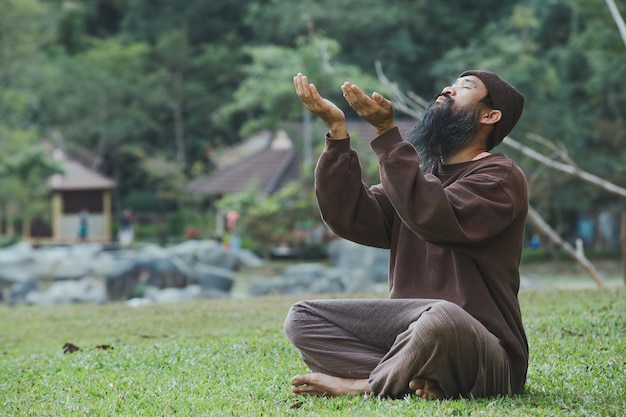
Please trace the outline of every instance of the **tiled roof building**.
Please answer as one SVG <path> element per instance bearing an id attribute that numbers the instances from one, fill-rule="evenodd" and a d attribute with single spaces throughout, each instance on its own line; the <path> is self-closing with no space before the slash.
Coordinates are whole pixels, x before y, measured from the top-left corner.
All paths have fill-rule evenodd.
<path id="1" fill-rule="evenodd" d="M 293 147 L 290 139 L 281 131 L 275 136 L 261 135 L 242 145 L 233 149 L 218 161 L 219 168 L 211 174 L 193 181 L 188 188 L 191 193 L 209 196 L 220 196 L 243 191 L 255 184 L 264 195 L 270 195 L 281 189 L 286 183 L 299 177 L 300 171 L 300 156 L 298 151 Z"/>

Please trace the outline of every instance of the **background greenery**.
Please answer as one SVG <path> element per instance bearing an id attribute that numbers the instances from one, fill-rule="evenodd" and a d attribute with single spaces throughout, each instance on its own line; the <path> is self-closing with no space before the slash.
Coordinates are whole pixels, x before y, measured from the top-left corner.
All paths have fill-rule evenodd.
<path id="1" fill-rule="evenodd" d="M 403 89 L 430 98 L 466 68 L 479 67 L 494 70 L 520 88 L 527 100 L 525 114 L 512 136 L 528 144 L 526 133 L 539 134 L 565 147 L 580 167 L 624 187 L 626 152 L 622 144 L 626 131 L 626 96 L 621 88 L 626 70 L 626 50 L 604 1 L 579 0 L 450 1 L 408 0 L 384 2 L 373 0 L 210 0 L 187 0 L 183 2 L 149 0 L 4 0 L 0 7 L 0 207 L 8 228 L 48 212 L 45 186 L 32 180 L 54 171 L 40 142 L 93 162 L 93 166 L 119 182 L 113 201 L 115 210 L 130 206 L 138 213 L 182 213 L 183 219 L 167 226 L 180 236 L 188 224 L 209 224 L 205 210 L 212 202 L 196 201 L 184 191 L 189 181 L 214 169 L 214 155 L 225 146 L 235 144 L 251 132 L 302 119 L 302 110 L 293 91 L 291 78 L 297 71 L 308 73 L 325 95 L 344 105 L 339 93 L 339 84 L 348 78 L 369 90 L 380 90 L 373 64 L 380 59 L 385 73 Z M 560 231 L 572 212 L 593 213 L 601 209 L 623 210 L 624 202 L 561 174 L 537 168 L 532 161 L 518 158 L 530 176 L 532 204 Z M 624 14 L 626 6 L 623 0 L 616 3 Z M 318 147 L 323 130 L 316 137 Z"/>

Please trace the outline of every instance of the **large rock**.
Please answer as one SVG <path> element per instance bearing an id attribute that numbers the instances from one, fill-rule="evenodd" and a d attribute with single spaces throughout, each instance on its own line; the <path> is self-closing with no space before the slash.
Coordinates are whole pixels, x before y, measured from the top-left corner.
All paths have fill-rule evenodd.
<path id="1" fill-rule="evenodd" d="M 232 289 L 235 279 L 235 272 L 219 267 L 208 265 L 196 265 L 191 268 L 191 275 L 189 278 L 189 284 L 194 285 L 198 285 L 205 290 L 209 290 L 220 291 L 227 294 Z"/>
<path id="2" fill-rule="evenodd" d="M 164 258 L 144 257 L 129 259 L 117 266 L 107 273 L 105 279 L 108 298 L 112 300 L 125 300 L 142 295 L 146 287 L 151 286 L 158 288 L 179 287 L 177 288 L 186 287 L 189 278 L 172 262 L 168 259 Z"/>
<path id="3" fill-rule="evenodd" d="M 233 251 L 229 251 L 214 241 L 202 241 L 190 240 L 166 249 L 153 245 L 147 245 L 132 257 L 127 257 L 123 263 L 114 268 L 106 275 L 107 291 L 110 299 L 125 300 L 142 295 L 149 286 L 154 295 L 154 289 L 181 288 L 194 285 L 198 285 L 201 290 L 199 297 L 223 296 L 229 293 L 233 286 L 235 278 L 234 270 L 243 264 L 242 258 L 249 263 L 254 263 L 256 259 L 247 253 L 243 258 Z M 177 296 L 186 297 L 185 293 Z"/>
<path id="4" fill-rule="evenodd" d="M 29 292 L 25 297 L 26 304 L 47 305 L 53 305 L 75 303 L 79 302 L 92 303 L 104 303 L 107 299 L 103 284 L 99 280 L 92 278 L 87 278 L 76 281 L 60 281 L 54 283 L 44 291 L 38 292 Z"/>
<path id="5" fill-rule="evenodd" d="M 39 268 L 32 262 L 24 261 L 22 257 L 15 263 L 4 262 L 0 264 L 0 300 L 12 305 L 22 303 L 27 293 L 38 290 L 38 284 Z"/>
<path id="6" fill-rule="evenodd" d="M 14 305 L 23 303 L 26 301 L 26 297 L 31 293 L 35 293 L 39 288 L 37 281 L 33 279 L 30 279 L 19 282 L 16 282 L 9 287 L 3 289 L 1 294 L 3 302 L 4 301 L 9 305 Z"/>
<path id="7" fill-rule="evenodd" d="M 241 263 L 236 251 L 229 250 L 217 242 L 209 240 L 188 240 L 178 245 L 168 248 L 169 253 L 178 257 L 186 263 L 190 265 L 198 263 L 211 265 L 231 270 L 235 270 L 239 268 Z"/>
<path id="8" fill-rule="evenodd" d="M 365 246 L 341 239 L 337 239 L 329 245 L 328 251 L 332 268 L 316 263 L 310 263 L 300 264 L 286 268 L 280 276 L 268 277 L 257 277 L 252 280 L 248 288 L 248 293 L 253 296 L 276 295 L 351 293 L 368 292 L 381 289 L 382 283 L 387 284 L 389 251 Z"/>
<path id="9" fill-rule="evenodd" d="M 353 272 L 359 270 L 361 274 L 366 274 L 366 281 L 376 283 L 384 283 L 388 280 L 389 254 L 389 250 L 361 245 L 344 239 L 335 239 L 330 243 L 328 248 L 329 258 L 331 265 L 349 272 Z"/>
<path id="10" fill-rule="evenodd" d="M 257 277 L 250 282 L 248 289 L 248 293 L 253 296 L 272 295 L 285 295 L 304 294 L 313 292 L 311 288 L 314 282 L 318 281 L 318 290 L 323 287 L 328 287 L 328 285 L 319 284 L 319 281 L 325 281 L 327 276 L 327 268 L 317 263 L 306 263 L 292 266 L 285 269 L 281 276 L 271 277 Z M 336 292 L 340 292 L 344 289 L 338 284 Z"/>
<path id="11" fill-rule="evenodd" d="M 5 248 L 0 251 L 0 265 L 7 263 L 17 263 L 32 262 L 34 258 L 33 253 L 33 248 L 31 244 L 27 242 L 20 242 Z"/>

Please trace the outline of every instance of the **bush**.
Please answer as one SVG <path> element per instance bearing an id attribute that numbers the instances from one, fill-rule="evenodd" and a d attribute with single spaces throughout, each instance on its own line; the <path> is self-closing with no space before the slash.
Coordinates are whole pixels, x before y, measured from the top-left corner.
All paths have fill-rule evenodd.
<path id="1" fill-rule="evenodd" d="M 242 247 L 252 250 L 268 258 L 273 247 L 286 246 L 293 248 L 300 248 L 305 242 L 308 231 L 321 221 L 312 187 L 313 182 L 309 177 L 289 183 L 278 192 L 270 196 L 266 196 L 259 192 L 256 187 L 252 187 L 245 191 L 226 196 L 217 202 L 217 208 L 224 213 L 231 210 L 237 211 L 240 215 L 234 231 L 242 238 Z M 226 233 L 233 233 L 231 229 Z"/>

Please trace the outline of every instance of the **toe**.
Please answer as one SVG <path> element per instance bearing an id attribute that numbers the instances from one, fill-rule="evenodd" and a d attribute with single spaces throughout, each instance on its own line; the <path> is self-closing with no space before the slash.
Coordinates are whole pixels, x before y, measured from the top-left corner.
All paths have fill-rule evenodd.
<path id="1" fill-rule="evenodd" d="M 409 383 L 409 388 L 413 391 L 424 388 L 425 384 L 425 380 L 422 378 L 413 378 Z"/>

